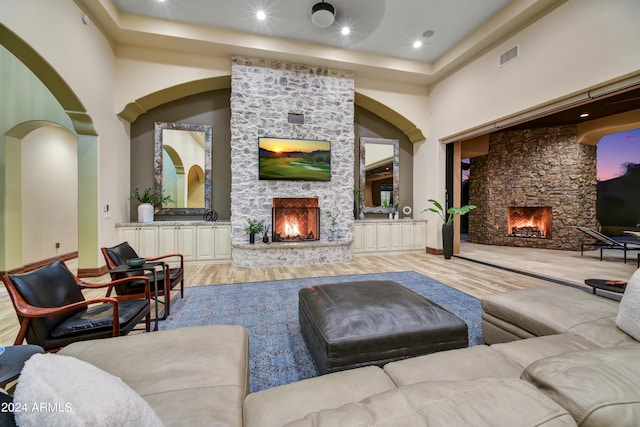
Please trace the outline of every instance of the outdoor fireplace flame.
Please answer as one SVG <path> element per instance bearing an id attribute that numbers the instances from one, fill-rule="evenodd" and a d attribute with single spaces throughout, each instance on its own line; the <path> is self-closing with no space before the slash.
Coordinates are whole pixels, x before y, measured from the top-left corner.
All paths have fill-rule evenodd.
<path id="1" fill-rule="evenodd" d="M 552 207 L 508 207 L 508 236 L 513 237 L 528 238 L 547 239 L 551 239 L 552 213 Z"/>

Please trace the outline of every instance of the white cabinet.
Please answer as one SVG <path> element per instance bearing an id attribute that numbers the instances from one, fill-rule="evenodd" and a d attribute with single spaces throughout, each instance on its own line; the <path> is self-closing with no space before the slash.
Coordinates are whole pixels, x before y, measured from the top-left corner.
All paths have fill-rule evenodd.
<path id="1" fill-rule="evenodd" d="M 196 237 L 197 241 L 196 260 L 227 260 L 231 259 L 231 229 L 230 225 L 203 225 L 197 227 L 197 233 Z"/>
<path id="2" fill-rule="evenodd" d="M 158 252 L 162 255 L 167 254 L 178 253 L 183 255 L 185 261 L 196 260 L 196 226 L 190 226 L 172 225 L 170 226 L 158 226 Z"/>
<path id="3" fill-rule="evenodd" d="M 353 253 L 359 253 L 370 252 L 375 253 L 378 249 L 378 235 L 376 223 L 360 222 L 354 224 Z"/>
<path id="4" fill-rule="evenodd" d="M 353 253 L 367 253 L 374 254 L 378 253 L 395 252 L 399 253 L 420 250 L 424 250 L 426 246 L 426 221 L 408 221 L 383 220 L 379 221 L 372 221 L 356 222 L 354 225 L 354 232 Z"/>
<path id="5" fill-rule="evenodd" d="M 157 249 L 158 241 L 158 227 L 152 226 L 125 226 L 117 228 L 118 243 L 127 241 L 132 248 L 142 257 L 155 257 L 158 253 Z"/>
<path id="6" fill-rule="evenodd" d="M 127 241 L 141 257 L 153 257 L 175 253 L 182 254 L 185 262 L 190 261 L 231 261 L 231 226 L 229 222 L 215 223 L 196 221 L 182 224 L 178 222 L 156 222 L 152 224 L 125 224 L 115 226 L 119 242 Z"/>

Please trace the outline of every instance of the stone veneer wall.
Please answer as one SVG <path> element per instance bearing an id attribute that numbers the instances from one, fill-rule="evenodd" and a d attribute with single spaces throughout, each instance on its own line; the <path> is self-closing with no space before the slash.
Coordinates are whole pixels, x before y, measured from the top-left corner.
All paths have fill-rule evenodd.
<path id="1" fill-rule="evenodd" d="M 596 147 L 578 144 L 575 125 L 501 132 L 490 135 L 489 154 L 471 159 L 470 186 L 470 203 L 479 206 L 469 215 L 469 241 L 484 244 L 570 250 L 579 250 L 583 237 L 573 226 L 594 226 L 596 222 Z M 538 239 L 507 237 L 507 210 L 508 206 L 552 206 L 552 239 Z"/>
<path id="2" fill-rule="evenodd" d="M 332 211 L 338 214 L 338 226 L 350 234 L 353 228 L 354 108 L 354 76 L 352 72 L 264 59 L 234 56 L 232 62 L 231 117 L 231 206 L 232 244 L 239 245 L 249 242 L 244 230 L 248 218 L 264 219 L 270 225 L 272 202 L 273 197 L 318 197 L 321 214 L 320 238 L 326 242 L 329 222 L 326 211 Z M 258 161 L 258 140 L 260 136 L 327 140 L 331 142 L 331 180 L 327 182 L 259 180 Z M 233 263 L 244 266 L 247 254 L 243 249 L 234 246 Z M 275 251 L 269 250 L 275 265 L 294 261 Z M 292 124 L 288 122 L 288 113 L 304 114 L 304 124 Z M 313 251 L 332 251 L 330 247 L 320 246 Z M 345 258 L 352 257 L 350 250 Z M 331 262 L 338 262 L 330 256 Z"/>

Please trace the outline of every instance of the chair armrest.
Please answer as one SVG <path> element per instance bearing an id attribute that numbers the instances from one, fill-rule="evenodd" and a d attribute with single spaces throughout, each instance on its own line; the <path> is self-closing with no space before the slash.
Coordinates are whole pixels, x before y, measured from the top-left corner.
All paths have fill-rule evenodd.
<path id="1" fill-rule="evenodd" d="M 184 268 L 184 256 L 181 254 L 176 253 L 172 254 L 167 254 L 156 257 L 146 258 L 147 261 L 154 261 L 161 260 L 172 257 L 179 257 L 180 261 L 180 268 Z"/>
<path id="2" fill-rule="evenodd" d="M 150 288 L 150 282 L 148 277 L 144 276 L 132 276 L 114 280 L 104 283 L 95 283 L 87 282 L 82 280 L 78 280 L 78 286 L 82 289 L 97 289 L 101 288 L 110 287 L 123 283 L 136 281 L 143 280 L 145 283 L 145 298 L 149 300 L 151 299 Z M 115 301 L 119 299 L 118 297 L 114 297 Z"/>
<path id="3" fill-rule="evenodd" d="M 110 303 L 114 305 L 114 312 L 117 313 L 117 299 L 112 297 L 99 298 L 95 299 L 80 301 L 75 303 L 57 307 L 38 307 L 28 304 L 19 294 L 14 300 L 16 310 L 21 316 L 34 318 L 39 317 L 45 317 L 51 315 L 58 314 L 84 307 L 98 303 Z"/>

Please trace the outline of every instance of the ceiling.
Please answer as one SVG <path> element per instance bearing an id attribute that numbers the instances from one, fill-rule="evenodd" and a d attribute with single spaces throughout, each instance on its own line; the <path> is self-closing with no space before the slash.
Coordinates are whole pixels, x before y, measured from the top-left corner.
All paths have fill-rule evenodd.
<path id="1" fill-rule="evenodd" d="M 334 24 L 324 29 L 314 26 L 311 21 L 311 8 L 318 0 L 75 0 L 109 39 L 118 55 L 119 48 L 132 46 L 171 52 L 228 58 L 232 55 L 245 55 L 353 70 L 358 76 L 429 86 L 444 78 L 565 2 L 567 0 L 327 0 L 336 10 Z M 541 127 L 578 123 L 640 108 L 640 88 L 564 109 L 515 126 Z M 267 19 L 260 21 L 255 17 L 258 10 L 264 10 Z M 340 29 L 347 24 L 352 32 L 346 36 L 342 35 Z M 415 40 L 423 42 L 421 48 L 412 47 Z M 585 112 L 591 113 L 587 119 L 578 116 Z"/>
<path id="2" fill-rule="evenodd" d="M 152 0 L 114 0 L 114 4 L 120 12 L 213 27 L 229 29 L 252 34 L 289 39 L 316 44 L 425 62 L 432 62 L 437 60 L 510 3 L 510 0 L 328 0 L 335 9 L 335 21 L 329 28 L 318 28 L 311 23 L 311 8 L 318 0 Z M 267 18 L 261 21 L 255 17 L 258 10 L 264 11 Z M 341 35 L 341 29 L 345 26 L 350 27 L 350 35 Z M 414 48 L 413 44 L 417 40 L 424 42 L 421 48 Z M 422 35 L 428 31 L 434 32 L 430 37 Z"/>
<path id="3" fill-rule="evenodd" d="M 318 28 L 311 23 L 311 10 L 316 0 L 74 0 L 113 43 L 117 55 L 120 47 L 133 46 L 227 58 L 233 55 L 243 55 L 351 70 L 358 76 L 429 85 L 458 69 L 565 2 L 567 0 L 328 0 L 335 8 L 335 22 L 327 28 Z M 264 10 L 267 19 L 260 21 L 255 17 L 258 10 Z M 349 25 L 351 33 L 345 36 L 341 34 L 342 25 Z M 422 47 L 414 48 L 413 42 L 422 41 Z"/>

